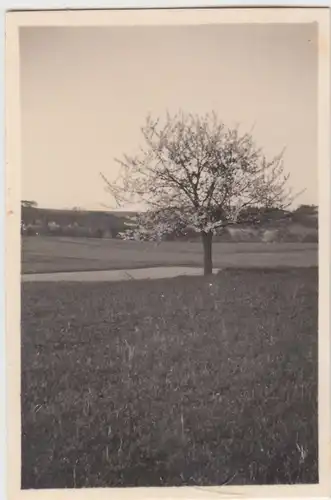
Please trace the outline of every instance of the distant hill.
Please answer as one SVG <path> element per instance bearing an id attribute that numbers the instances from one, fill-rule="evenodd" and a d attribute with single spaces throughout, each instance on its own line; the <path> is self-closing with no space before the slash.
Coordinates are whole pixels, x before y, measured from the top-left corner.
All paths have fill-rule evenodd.
<path id="1" fill-rule="evenodd" d="M 116 237 L 119 232 L 125 230 L 126 217 L 121 214 L 116 215 L 111 212 L 101 211 L 69 210 L 40 208 L 32 206 L 22 206 L 21 211 L 22 231 L 26 230 L 32 234 L 36 233 L 41 234 L 48 234 L 81 235 L 101 237 L 106 236 Z"/>
<path id="2" fill-rule="evenodd" d="M 24 204 L 21 208 L 21 229 L 23 234 L 40 234 L 69 236 L 102 237 L 115 238 L 133 226 L 132 219 L 139 214 L 134 211 L 93 211 L 74 209 L 60 209 L 40 208 L 32 204 Z M 230 226 L 228 230 L 221 232 L 215 238 L 220 241 L 235 241 L 250 240 L 259 241 L 268 238 L 273 241 L 305 241 L 318 242 L 318 210 L 316 206 L 302 205 L 293 211 L 269 210 L 260 217 L 259 223 L 253 225 L 244 223 L 238 226 Z M 190 231 L 185 231 L 178 239 L 195 239 L 199 237 L 197 233 Z M 252 206 L 243 215 L 243 221 L 248 216 L 254 216 L 256 210 Z M 179 237 L 174 235 L 170 239 L 176 239 Z"/>
<path id="3" fill-rule="evenodd" d="M 108 213 L 120 218 L 125 218 L 125 219 L 137 216 L 138 214 L 138 212 L 128 211 L 109 211 Z"/>

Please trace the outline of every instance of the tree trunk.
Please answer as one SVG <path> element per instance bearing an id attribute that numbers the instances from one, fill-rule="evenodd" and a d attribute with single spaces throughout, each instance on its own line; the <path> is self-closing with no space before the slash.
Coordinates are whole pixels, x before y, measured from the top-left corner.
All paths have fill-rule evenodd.
<path id="1" fill-rule="evenodd" d="M 202 237 L 204 256 L 204 276 L 211 275 L 213 271 L 212 254 L 212 239 L 213 235 L 212 232 L 203 232 L 201 233 Z"/>

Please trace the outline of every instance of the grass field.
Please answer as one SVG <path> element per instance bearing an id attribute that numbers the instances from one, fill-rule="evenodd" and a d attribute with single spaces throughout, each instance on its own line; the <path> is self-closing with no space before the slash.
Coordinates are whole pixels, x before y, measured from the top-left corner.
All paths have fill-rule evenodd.
<path id="1" fill-rule="evenodd" d="M 193 267 L 202 265 L 202 246 L 200 242 L 165 242 L 157 246 L 153 243 L 142 243 L 129 241 L 75 238 L 37 237 L 23 237 L 22 242 L 22 273 L 29 273 L 114 269 L 125 269 L 166 266 L 189 266 Z M 317 244 L 311 243 L 280 243 L 276 244 L 256 243 L 213 243 L 214 264 L 215 268 L 234 267 L 264 267 L 277 266 L 308 267 L 317 265 Z"/>
<path id="2" fill-rule="evenodd" d="M 125 486 L 216 485 L 228 481 L 232 484 L 312 483 L 318 481 L 317 444 L 317 268 L 284 270 L 227 270 L 211 278 L 189 277 L 164 280 L 111 283 L 29 283 L 22 286 L 22 488 L 44 488 Z"/>

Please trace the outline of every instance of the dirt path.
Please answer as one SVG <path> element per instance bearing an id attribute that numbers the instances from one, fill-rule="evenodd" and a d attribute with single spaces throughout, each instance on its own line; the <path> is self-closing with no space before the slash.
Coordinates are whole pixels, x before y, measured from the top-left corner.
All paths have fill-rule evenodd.
<path id="1" fill-rule="evenodd" d="M 41 281 L 45 282 L 54 281 L 77 281 L 81 282 L 90 281 L 117 281 L 143 279 L 149 279 L 172 278 L 178 276 L 192 276 L 201 275 L 203 271 L 201 268 L 179 267 L 159 267 L 155 268 L 149 268 L 125 270 L 92 271 L 74 272 L 43 273 L 39 274 L 22 274 L 22 282 L 31 282 Z M 220 270 L 216 269 L 213 271 L 216 273 Z"/>

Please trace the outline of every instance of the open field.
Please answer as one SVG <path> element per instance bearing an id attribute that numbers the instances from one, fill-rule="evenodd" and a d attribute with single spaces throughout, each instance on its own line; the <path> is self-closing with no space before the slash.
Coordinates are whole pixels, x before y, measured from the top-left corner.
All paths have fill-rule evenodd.
<path id="1" fill-rule="evenodd" d="M 202 246 L 200 242 L 165 242 L 157 246 L 153 243 L 143 243 L 128 241 L 115 240 L 44 237 L 23 237 L 22 242 L 22 273 L 34 273 L 89 270 L 108 270 L 171 266 L 188 266 L 192 267 L 201 266 L 202 262 Z M 259 243 L 214 243 L 213 250 L 215 268 L 234 267 L 272 267 L 276 266 L 307 267 L 317 265 L 317 244 L 311 243 L 277 243 L 273 244 Z"/>
<path id="2" fill-rule="evenodd" d="M 318 481 L 317 444 L 317 268 L 284 270 L 228 270 L 210 278 L 186 277 L 164 280 L 109 283 L 23 283 L 22 298 L 22 488 L 41 488 L 164 485 L 246 484 L 305 483 Z"/>

